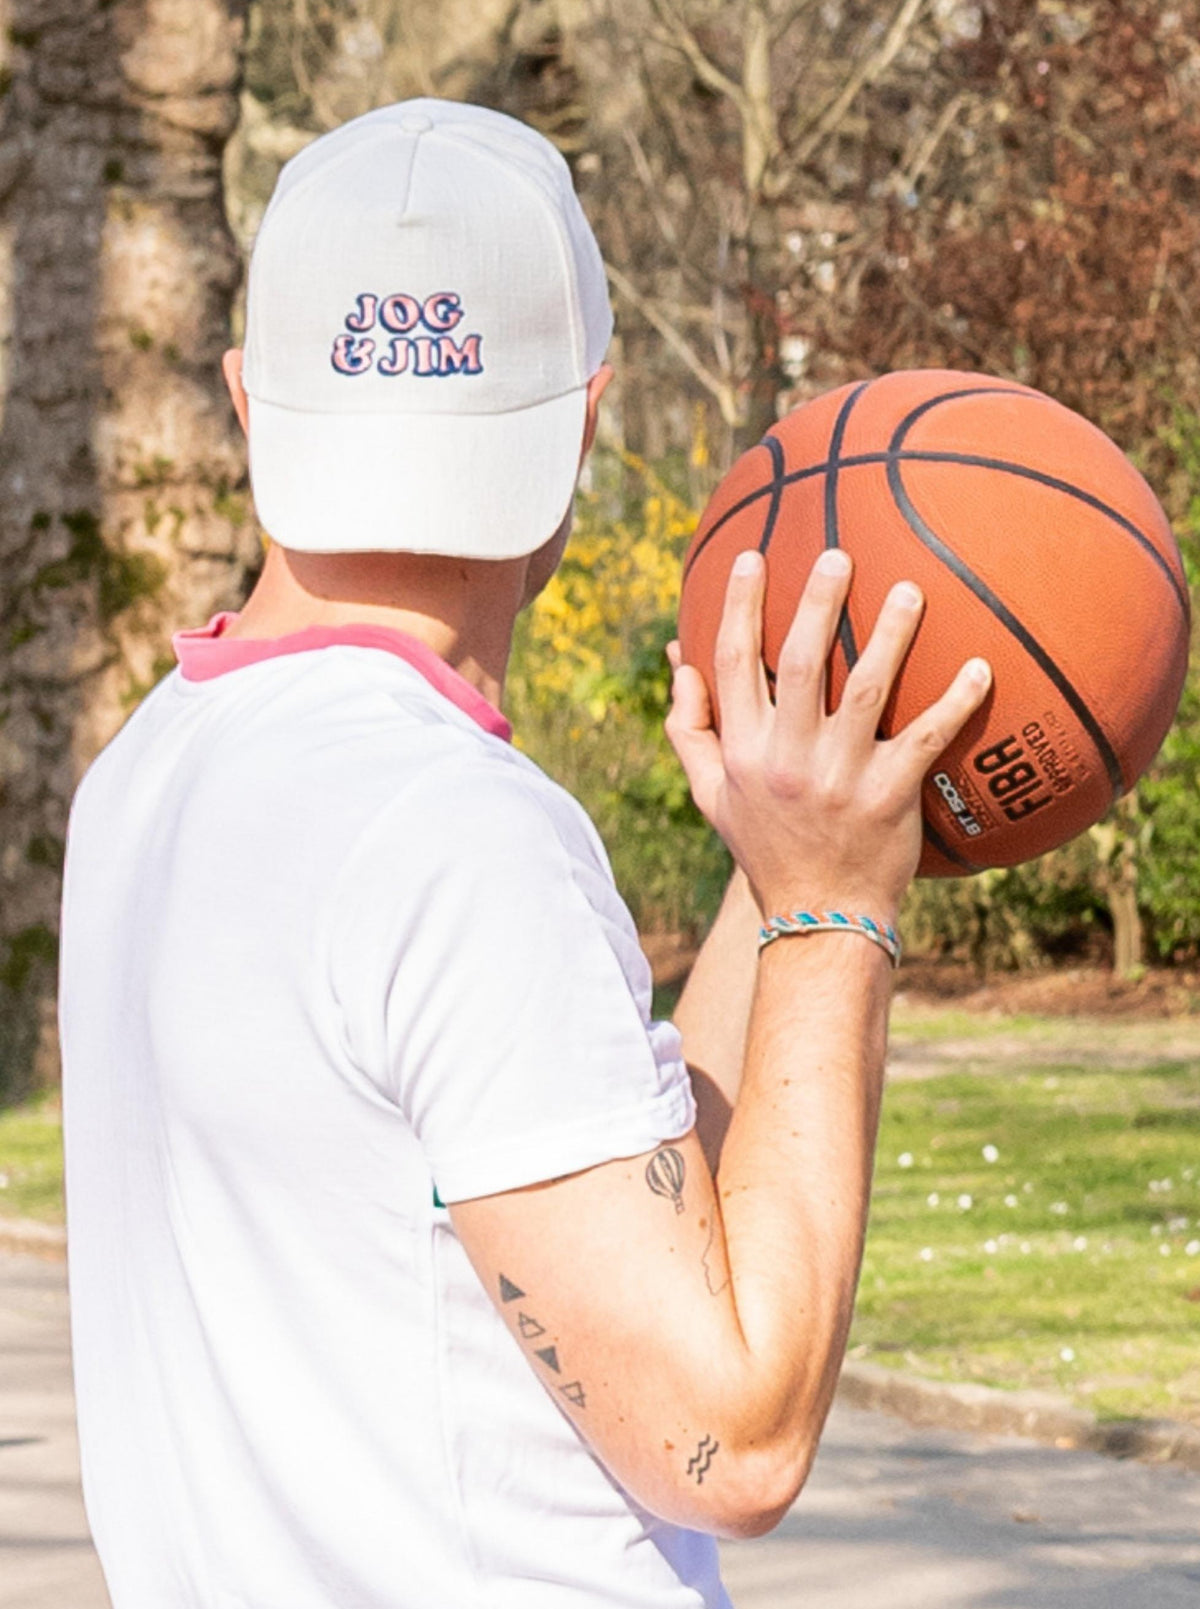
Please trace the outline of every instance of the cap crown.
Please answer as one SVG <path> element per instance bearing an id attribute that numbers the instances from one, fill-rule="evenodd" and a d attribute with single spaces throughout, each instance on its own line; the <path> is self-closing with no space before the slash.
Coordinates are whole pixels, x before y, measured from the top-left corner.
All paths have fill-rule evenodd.
<path id="1" fill-rule="evenodd" d="M 491 414 L 530 407 L 582 387 L 599 367 L 613 330 L 603 264 L 563 158 L 547 140 L 515 119 L 477 106 L 420 98 L 372 111 L 315 141 L 284 166 L 253 249 L 248 285 L 245 384 L 252 399 L 321 414 Z"/>

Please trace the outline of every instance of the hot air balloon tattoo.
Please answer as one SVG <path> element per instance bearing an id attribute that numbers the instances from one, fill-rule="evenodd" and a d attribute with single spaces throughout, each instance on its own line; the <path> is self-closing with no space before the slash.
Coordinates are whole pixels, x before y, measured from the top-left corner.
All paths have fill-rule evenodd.
<path id="1" fill-rule="evenodd" d="M 676 1213 L 684 1211 L 682 1191 L 686 1173 L 684 1160 L 680 1152 L 669 1146 L 657 1152 L 646 1167 L 646 1179 L 652 1191 L 673 1200 Z"/>

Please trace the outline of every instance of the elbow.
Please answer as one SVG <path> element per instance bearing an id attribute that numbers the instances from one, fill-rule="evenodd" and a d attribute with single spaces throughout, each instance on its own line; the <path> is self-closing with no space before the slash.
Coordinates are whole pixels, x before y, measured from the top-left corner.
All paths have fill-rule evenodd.
<path id="1" fill-rule="evenodd" d="M 815 1458 L 816 1447 L 814 1443 L 767 1451 L 751 1450 L 740 1455 L 736 1476 L 722 1484 L 719 1502 L 715 1502 L 709 1531 L 722 1539 L 743 1540 L 761 1537 L 775 1529 L 793 1506 L 806 1482 Z"/>

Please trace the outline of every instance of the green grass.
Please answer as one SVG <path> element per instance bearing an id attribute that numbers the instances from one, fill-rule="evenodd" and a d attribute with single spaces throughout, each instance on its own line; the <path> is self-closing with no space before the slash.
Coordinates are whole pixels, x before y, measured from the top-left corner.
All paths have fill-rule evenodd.
<path id="1" fill-rule="evenodd" d="M 851 1347 L 854 1355 L 940 1378 L 1059 1392 L 1105 1416 L 1167 1416 L 1200 1421 L 1200 1064 L 1159 1063 L 1133 1071 L 1028 1065 L 1007 1073 L 956 1073 L 890 1085 L 885 1101 L 871 1219 Z M 985 1161 L 984 1147 L 994 1147 L 998 1160 Z"/>
<path id="2" fill-rule="evenodd" d="M 1145 1046 L 1143 1065 L 1130 1069 L 1081 1065 L 1060 1049 L 1058 1063 L 1039 1064 L 1042 1019 L 1004 1019 L 1004 1032 L 1028 1035 L 1029 1057 L 1001 1071 L 987 1065 L 987 1044 L 972 1047 L 971 1068 L 890 1083 L 884 1105 L 873 1202 L 851 1354 L 937 1378 L 1055 1391 L 1107 1417 L 1170 1416 L 1200 1424 L 1200 1062 L 1155 1059 L 1160 1024 L 1122 1024 L 1122 1039 Z M 59 1098 L 51 1093 L 0 1113 L 0 1213 L 63 1222 Z M 918 1024 L 916 1038 L 985 1038 L 992 1021 L 950 1011 Z M 655 1012 L 672 1003 L 665 991 Z"/>
<path id="3" fill-rule="evenodd" d="M 975 1039 L 1015 1034 L 1037 1037 L 1046 1032 L 1062 1031 L 1062 1019 L 1045 1018 L 1024 1014 L 1005 1014 L 1000 1012 L 974 1013 L 958 1008 L 914 1009 L 901 1000 L 894 1005 L 891 1020 L 891 1038 L 899 1042 L 915 1041 L 932 1043 L 963 1038 Z"/>
<path id="4" fill-rule="evenodd" d="M 17 1105 L 0 1111 L 0 1215 L 28 1217 L 56 1224 L 64 1222 L 62 1171 L 61 1104 L 56 1091 L 43 1093 Z"/>

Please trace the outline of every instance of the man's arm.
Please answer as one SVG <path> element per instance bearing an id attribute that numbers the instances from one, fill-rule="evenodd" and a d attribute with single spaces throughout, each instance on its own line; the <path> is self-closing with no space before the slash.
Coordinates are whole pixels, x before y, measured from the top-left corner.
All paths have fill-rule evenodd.
<path id="1" fill-rule="evenodd" d="M 740 1091 L 757 969 L 757 935 L 763 920 L 744 872 L 736 866 L 720 908 L 698 954 L 676 1006 L 673 1021 L 681 1034 L 697 1106 L 697 1131 L 711 1171 L 715 1174 L 732 1112 Z"/>
<path id="2" fill-rule="evenodd" d="M 796 1497 L 811 1465 L 845 1346 L 861 1254 L 880 1096 L 891 974 L 884 952 L 859 936 L 844 933 L 778 941 L 758 955 L 744 1074 L 714 1179 L 695 1130 L 645 1156 L 618 1160 L 528 1188 L 449 1204 L 452 1222 L 473 1265 L 536 1372 L 612 1474 L 650 1511 L 674 1522 L 730 1536 L 758 1535 L 776 1524 Z M 817 561 L 781 655 L 773 706 L 761 662 L 762 565 L 731 580 L 716 656 L 723 731 L 717 739 L 699 673 L 681 670 L 668 728 L 701 809 L 743 865 L 758 909 L 843 908 L 891 921 L 921 851 L 921 777 L 986 695 L 987 675 L 967 666 L 942 698 L 892 741 L 876 741 L 880 713 L 915 630 L 921 598 L 894 588 L 833 716 L 825 713 L 824 669 L 847 593 L 848 575 L 829 554 Z"/>

